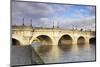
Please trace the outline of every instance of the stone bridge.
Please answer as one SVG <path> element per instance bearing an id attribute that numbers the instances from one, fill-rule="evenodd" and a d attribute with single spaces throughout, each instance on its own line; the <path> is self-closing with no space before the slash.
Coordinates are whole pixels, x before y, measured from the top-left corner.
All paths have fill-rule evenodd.
<path id="1" fill-rule="evenodd" d="M 54 45 L 58 45 L 60 43 L 66 43 L 66 42 L 70 44 L 70 43 L 75 44 L 82 42 L 87 43 L 88 43 L 94 39 L 95 39 L 95 31 L 87 31 L 72 29 L 66 29 L 52 28 L 34 28 L 30 26 L 12 26 L 12 33 L 11 31 L 12 39 L 12 44 L 19 44 L 23 46 L 26 45 L 30 45 L 34 42 L 38 41 L 39 42 L 46 43 L 52 45 L 50 44 Z M 63 41 L 66 40 L 65 42 Z"/>

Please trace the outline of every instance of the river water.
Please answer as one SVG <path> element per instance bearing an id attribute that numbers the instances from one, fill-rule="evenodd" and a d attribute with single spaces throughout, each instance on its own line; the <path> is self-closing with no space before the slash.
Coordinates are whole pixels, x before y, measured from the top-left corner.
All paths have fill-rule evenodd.
<path id="1" fill-rule="evenodd" d="M 74 62 L 89 61 L 95 61 L 95 44 L 91 44 L 77 45 L 78 44 L 70 45 L 60 45 L 62 46 L 54 45 L 42 45 L 38 44 L 40 45 L 36 44 L 34 44 L 32 45 L 37 53 L 44 62 L 44 63 L 48 64 L 49 63 L 59 63 L 70 62 Z"/>

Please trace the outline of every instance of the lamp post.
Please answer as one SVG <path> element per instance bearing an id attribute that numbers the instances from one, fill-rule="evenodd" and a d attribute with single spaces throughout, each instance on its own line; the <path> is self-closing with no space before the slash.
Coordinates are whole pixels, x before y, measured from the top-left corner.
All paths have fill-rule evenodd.
<path id="1" fill-rule="evenodd" d="M 32 28 L 32 19 L 30 19 L 30 25 Z"/>
<path id="2" fill-rule="evenodd" d="M 24 26 L 24 17 L 22 20 L 22 26 Z"/>

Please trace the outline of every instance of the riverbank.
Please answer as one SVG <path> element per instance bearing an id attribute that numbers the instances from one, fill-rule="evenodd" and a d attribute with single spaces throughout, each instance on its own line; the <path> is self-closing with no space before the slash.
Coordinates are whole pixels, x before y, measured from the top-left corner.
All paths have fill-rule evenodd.
<path id="1" fill-rule="evenodd" d="M 44 63 L 37 53 L 35 52 L 33 47 L 29 46 L 11 46 L 11 64 L 9 65 L 13 66 L 24 65 L 31 65 L 44 64 Z"/>

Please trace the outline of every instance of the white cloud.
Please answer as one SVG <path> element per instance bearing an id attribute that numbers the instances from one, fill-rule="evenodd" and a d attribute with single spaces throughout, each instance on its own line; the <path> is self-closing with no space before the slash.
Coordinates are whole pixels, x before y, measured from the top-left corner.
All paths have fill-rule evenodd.
<path id="1" fill-rule="evenodd" d="M 59 24 L 60 29 L 61 28 L 67 29 L 66 28 L 72 29 L 73 25 L 76 26 L 77 26 L 78 29 L 83 28 L 89 30 L 90 29 L 95 30 L 95 17 L 93 16 L 89 16 L 91 17 L 80 18 L 82 19 L 78 18 L 80 19 L 72 19 L 60 17 L 56 17 L 49 19 L 51 18 L 48 18 L 44 17 L 39 20 L 43 23 L 42 26 L 47 27 L 53 27 L 53 23 L 54 21 L 54 25 L 56 28 Z"/>
<path id="2" fill-rule="evenodd" d="M 73 5 L 66 5 L 68 6 L 64 5 L 61 5 L 59 6 L 55 4 L 55 7 L 53 4 L 52 6 L 44 3 L 31 3 L 31 4 L 27 2 L 12 2 L 12 20 L 13 24 L 17 23 L 18 24 L 23 24 L 21 23 L 24 16 L 24 18 L 27 18 L 26 21 L 24 22 L 29 23 L 29 21 L 27 21 L 28 18 L 29 19 L 32 18 L 33 24 L 33 26 L 37 26 L 42 27 L 40 26 L 45 27 L 53 27 L 53 23 L 54 21 L 54 26 L 60 25 L 59 26 L 59 27 L 64 28 L 72 28 L 73 26 L 73 25 L 78 27 L 79 28 L 83 27 L 81 28 L 91 29 L 89 28 L 94 29 L 95 27 L 95 17 L 93 13 L 93 16 L 85 16 L 80 13 L 85 11 L 82 9 L 81 9 L 77 11 L 76 12 L 74 15 L 75 16 L 80 17 L 76 19 L 67 18 L 66 16 L 66 18 L 61 16 L 62 17 L 52 17 L 50 18 L 49 16 L 53 15 L 57 12 L 61 11 L 65 11 L 65 9 L 67 9 Z M 89 8 L 91 7 L 87 8 L 90 10 L 94 10 L 94 8 Z M 56 8 L 56 12 L 55 10 Z M 64 7 L 61 7 L 62 6 Z"/>

